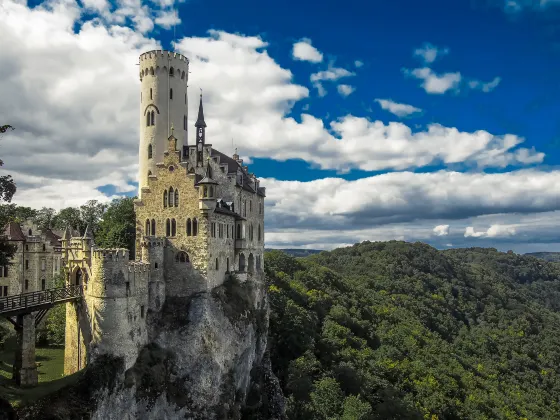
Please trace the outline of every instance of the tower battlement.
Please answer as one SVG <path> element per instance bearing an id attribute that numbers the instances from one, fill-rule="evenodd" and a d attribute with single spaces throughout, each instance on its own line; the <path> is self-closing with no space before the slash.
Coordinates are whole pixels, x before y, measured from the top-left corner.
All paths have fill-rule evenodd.
<path id="1" fill-rule="evenodd" d="M 123 261 L 128 262 L 129 260 L 129 250 L 123 248 L 107 249 L 97 248 L 92 251 L 92 259 L 95 260 Z"/>
<path id="2" fill-rule="evenodd" d="M 173 52 L 166 50 L 153 50 L 144 53 L 140 55 L 140 61 L 147 60 L 160 57 L 167 58 L 175 58 L 181 60 L 188 64 L 189 62 L 187 57 L 179 53 Z"/>

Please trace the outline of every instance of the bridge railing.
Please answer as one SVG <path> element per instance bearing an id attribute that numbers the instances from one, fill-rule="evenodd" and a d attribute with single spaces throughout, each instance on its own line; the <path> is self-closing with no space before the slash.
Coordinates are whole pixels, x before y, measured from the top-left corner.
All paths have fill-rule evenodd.
<path id="1" fill-rule="evenodd" d="M 59 288 L 49 289 L 4 297 L 0 298 L 0 313 L 5 312 L 10 312 L 47 304 L 53 304 L 57 302 L 70 300 L 82 296 L 82 289 L 81 285 L 72 285 L 67 287 Z"/>

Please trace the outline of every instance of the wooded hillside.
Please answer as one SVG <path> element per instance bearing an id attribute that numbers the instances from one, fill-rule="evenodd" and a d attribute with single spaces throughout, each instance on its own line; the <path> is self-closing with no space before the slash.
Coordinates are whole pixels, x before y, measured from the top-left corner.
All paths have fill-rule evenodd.
<path id="1" fill-rule="evenodd" d="M 477 248 L 439 251 L 425 244 L 392 241 L 380 243 L 369 242 L 300 259 L 293 258 L 279 251 L 271 251 L 266 257 L 271 307 L 270 330 L 271 359 L 288 401 L 288 415 L 293 419 L 560 419 L 560 265 L 525 256 L 501 253 L 493 249 Z"/>

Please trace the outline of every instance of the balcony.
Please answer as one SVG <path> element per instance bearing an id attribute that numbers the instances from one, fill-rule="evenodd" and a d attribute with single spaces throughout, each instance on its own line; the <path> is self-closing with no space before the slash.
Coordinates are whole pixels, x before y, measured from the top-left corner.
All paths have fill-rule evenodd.
<path id="1" fill-rule="evenodd" d="M 241 239 L 236 239 L 235 242 L 235 248 L 238 249 L 246 249 L 247 247 L 247 240 L 243 238 Z"/>

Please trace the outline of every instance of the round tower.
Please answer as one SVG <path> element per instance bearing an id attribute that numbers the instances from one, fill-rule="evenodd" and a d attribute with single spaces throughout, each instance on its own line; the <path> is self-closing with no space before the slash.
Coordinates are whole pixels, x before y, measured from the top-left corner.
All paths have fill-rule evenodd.
<path id="1" fill-rule="evenodd" d="M 180 54 L 162 50 L 154 50 L 140 55 L 139 64 L 139 75 L 141 83 L 139 169 L 139 195 L 141 199 L 141 188 L 147 186 L 148 174 L 155 174 L 155 167 L 157 163 L 163 162 L 163 156 L 167 148 L 167 140 L 171 133 L 172 125 L 174 129 L 173 135 L 178 139 L 177 148 L 182 151 L 182 146 L 187 145 L 188 107 L 187 91 L 189 62 L 187 58 Z"/>

